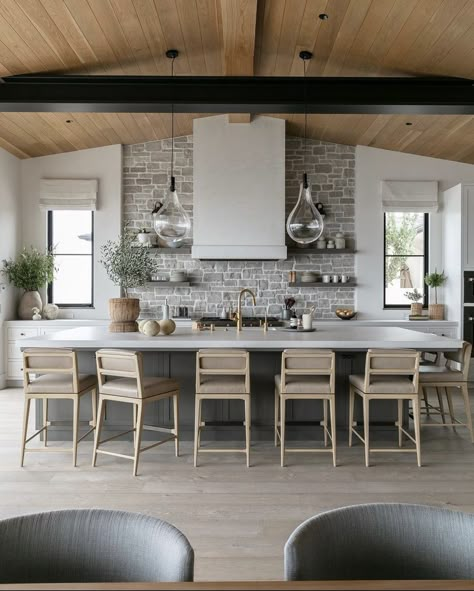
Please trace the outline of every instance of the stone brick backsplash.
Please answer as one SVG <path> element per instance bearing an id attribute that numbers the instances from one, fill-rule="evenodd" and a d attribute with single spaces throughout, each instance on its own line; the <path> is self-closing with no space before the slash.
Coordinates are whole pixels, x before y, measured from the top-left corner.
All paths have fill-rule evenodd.
<path id="1" fill-rule="evenodd" d="M 290 255 L 286 261 L 196 261 L 188 254 L 160 254 L 158 249 L 153 251 L 159 266 L 158 274 L 167 279 L 172 269 L 185 269 L 191 285 L 187 287 L 156 287 L 152 285 L 132 291 L 141 298 L 142 317 L 159 317 L 161 305 L 167 300 L 170 306 L 187 306 L 191 317 L 219 314 L 223 306 L 236 305 L 239 290 L 246 286 L 255 291 L 257 298 L 257 308 L 245 307 L 244 314 L 280 315 L 285 295 L 294 297 L 297 302 L 295 307 L 298 314 L 314 304 L 316 318 L 333 318 L 336 307 L 354 307 L 354 288 L 340 286 L 332 288 L 288 288 L 288 272 L 309 270 L 321 274 L 346 274 L 353 278 L 355 273 L 354 254 Z M 304 159 L 303 138 L 289 136 L 286 140 L 286 209 L 287 216 L 298 199 L 300 181 L 305 161 L 314 200 L 322 201 L 326 211 L 324 236 L 331 237 L 340 232 L 354 244 L 355 147 L 312 140 L 307 141 L 308 151 Z M 168 187 L 171 142 L 167 139 L 124 146 L 124 220 L 131 228 L 152 227 L 151 211 L 155 200 L 164 198 Z M 193 173 L 193 136 L 175 138 L 175 165 L 176 187 L 181 202 L 192 219 Z"/>

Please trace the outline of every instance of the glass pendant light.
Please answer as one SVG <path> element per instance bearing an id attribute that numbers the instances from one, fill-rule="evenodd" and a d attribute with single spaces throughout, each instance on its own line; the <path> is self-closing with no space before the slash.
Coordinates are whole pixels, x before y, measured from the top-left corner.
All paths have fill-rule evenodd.
<path id="1" fill-rule="evenodd" d="M 174 104 L 172 104 L 171 117 L 171 172 L 169 189 L 162 206 L 154 217 L 154 228 L 156 233 L 165 244 L 170 247 L 178 247 L 182 245 L 183 241 L 189 233 L 191 226 L 190 218 L 180 203 L 177 194 L 174 173 Z M 178 51 L 173 49 L 166 52 L 166 56 L 171 60 L 171 76 L 174 77 L 174 60 L 179 55 Z"/>
<path id="2" fill-rule="evenodd" d="M 287 232 L 291 239 L 300 244 L 309 244 L 317 240 L 322 234 L 324 227 L 323 217 L 316 207 L 313 203 L 311 193 L 311 189 L 309 185 L 306 171 L 304 171 L 297 203 L 289 215 L 286 224 Z M 306 61 L 312 58 L 312 53 L 308 51 L 301 51 L 299 55 L 303 62 L 303 67 L 304 77 L 306 77 Z M 307 127 L 306 84 L 304 88 L 305 96 L 304 129 L 304 158 L 306 155 L 306 129 Z"/>

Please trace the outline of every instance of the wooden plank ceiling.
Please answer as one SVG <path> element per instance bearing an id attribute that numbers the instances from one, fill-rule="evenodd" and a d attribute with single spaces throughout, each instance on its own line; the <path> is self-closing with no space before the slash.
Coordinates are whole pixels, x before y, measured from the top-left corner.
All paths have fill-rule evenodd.
<path id="1" fill-rule="evenodd" d="M 313 50 L 314 58 L 309 62 L 307 74 L 317 76 L 383 76 L 442 75 L 472 78 L 474 74 L 474 0 L 0 0 L 0 76 L 43 72 L 159 75 L 170 74 L 170 63 L 164 55 L 168 48 L 178 48 L 181 54 L 175 62 L 175 75 L 227 75 L 302 76 L 302 65 L 298 55 L 301 49 Z M 0 146 L 21 158 L 25 158 L 117 143 L 131 143 L 170 137 L 170 114 L 0 113 Z M 340 115 L 313 115 L 308 117 L 308 136 L 327 141 L 367 145 L 465 162 L 474 163 L 474 116 Z M 202 115 L 176 115 L 176 134 L 191 134 L 193 118 Z M 288 134 L 302 134 L 302 116 L 288 114 Z M 329 18 L 322 21 L 320 14 L 327 14 Z M 237 121 L 248 121 L 244 114 Z"/>

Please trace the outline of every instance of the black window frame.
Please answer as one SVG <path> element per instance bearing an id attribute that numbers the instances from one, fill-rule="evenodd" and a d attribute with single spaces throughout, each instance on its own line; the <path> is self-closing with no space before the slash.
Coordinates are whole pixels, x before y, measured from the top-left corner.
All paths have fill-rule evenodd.
<path id="1" fill-rule="evenodd" d="M 48 303 L 55 303 L 59 308 L 70 309 L 94 309 L 94 261 L 95 257 L 94 255 L 95 249 L 94 242 L 95 226 L 94 211 L 91 211 L 91 282 L 91 304 L 61 304 L 54 302 L 54 281 L 48 284 L 47 291 Z M 53 210 L 49 210 L 47 217 L 47 234 L 48 250 L 51 251 L 54 249 L 53 238 Z M 84 256 L 84 253 L 62 253 L 61 251 L 60 255 L 71 256 Z"/>
<path id="2" fill-rule="evenodd" d="M 386 251 L 386 212 L 384 212 L 383 217 L 383 287 L 383 309 L 409 309 L 411 304 L 407 299 L 407 305 L 403 304 L 386 304 L 386 261 L 387 257 L 404 256 L 408 258 L 423 258 L 424 262 L 423 269 L 423 277 L 429 272 L 429 214 L 424 212 L 424 255 L 397 255 L 388 255 Z M 427 309 L 429 303 L 428 299 L 429 295 L 429 289 L 425 282 L 423 292 L 424 296 L 423 303 L 423 309 Z"/>

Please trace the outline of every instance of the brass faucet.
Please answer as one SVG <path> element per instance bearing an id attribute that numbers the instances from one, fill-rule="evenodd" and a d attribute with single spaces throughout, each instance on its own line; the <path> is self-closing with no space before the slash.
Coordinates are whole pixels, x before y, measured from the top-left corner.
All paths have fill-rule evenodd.
<path id="1" fill-rule="evenodd" d="M 256 306 L 256 296 L 250 289 L 246 288 L 241 290 L 238 299 L 238 307 L 236 316 L 237 326 L 237 328 L 236 326 L 238 332 L 242 331 L 242 298 L 243 294 L 247 293 L 252 297 L 253 301 L 253 305 Z"/>

